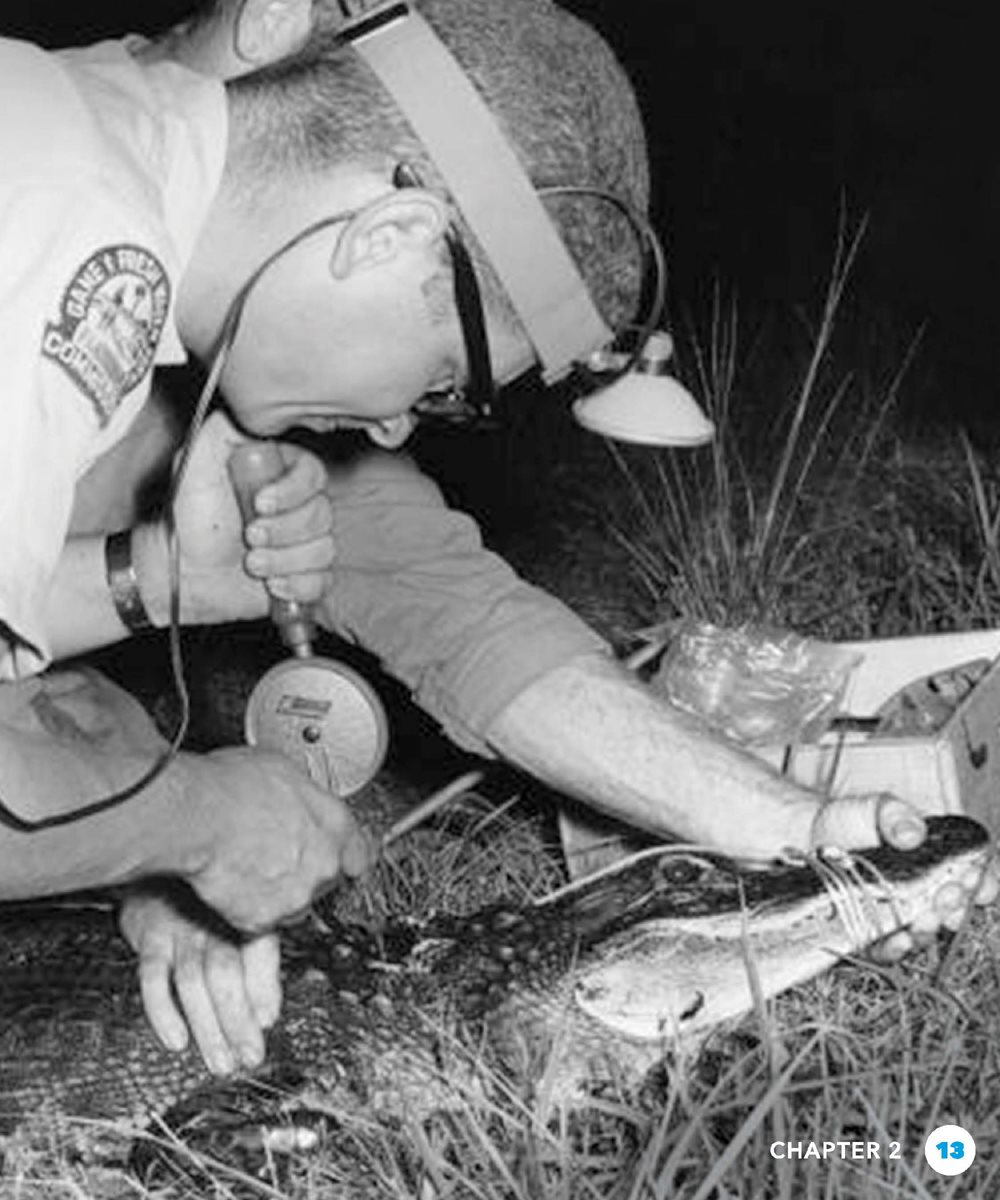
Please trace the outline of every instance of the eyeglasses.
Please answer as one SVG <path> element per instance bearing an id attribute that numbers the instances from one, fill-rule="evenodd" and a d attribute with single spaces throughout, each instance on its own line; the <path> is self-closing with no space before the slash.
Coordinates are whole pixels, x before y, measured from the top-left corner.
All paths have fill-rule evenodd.
<path id="1" fill-rule="evenodd" d="M 467 361 L 467 381 L 464 390 L 453 387 L 445 391 L 426 393 L 412 407 L 412 411 L 423 419 L 447 424 L 482 425 L 491 423 L 495 388 L 482 296 L 472 259 L 456 222 L 452 221 L 445 232 L 445 241 L 452 270 L 453 292 Z M 393 176 L 393 184 L 399 188 L 424 186 L 419 174 L 409 163 L 397 163 Z"/>

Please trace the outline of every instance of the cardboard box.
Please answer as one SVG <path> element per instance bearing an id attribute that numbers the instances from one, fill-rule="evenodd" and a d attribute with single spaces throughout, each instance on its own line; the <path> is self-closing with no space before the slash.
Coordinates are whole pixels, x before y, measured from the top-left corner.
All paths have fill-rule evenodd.
<path id="1" fill-rule="evenodd" d="M 863 657 L 848 686 L 836 728 L 816 742 L 757 750 L 761 757 L 805 785 L 833 795 L 888 791 L 909 800 L 926 813 L 964 813 L 984 823 L 995 837 L 1000 836 L 1000 629 L 969 633 L 888 639 L 846 644 Z M 874 731 L 879 710 L 904 688 L 969 663 L 991 664 L 938 728 L 927 734 L 888 734 Z"/>

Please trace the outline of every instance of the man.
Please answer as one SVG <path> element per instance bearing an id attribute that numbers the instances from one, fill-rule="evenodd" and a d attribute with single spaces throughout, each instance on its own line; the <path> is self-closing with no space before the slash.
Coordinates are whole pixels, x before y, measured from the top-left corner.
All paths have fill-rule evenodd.
<path id="1" fill-rule="evenodd" d="M 8 297 L 15 381 L 25 381 L 23 459 L 33 465 L 16 480 L 27 504 L 60 498 L 38 530 L 19 530 L 9 513 L 0 534 L 33 587 L 0 592 L 12 673 L 123 636 L 137 606 L 165 625 L 171 591 L 163 530 L 155 524 L 133 530 L 124 612 L 109 593 L 99 544 L 69 545 L 54 565 L 71 500 L 66 478 L 105 452 L 139 403 L 150 364 L 186 350 L 211 361 L 248 279 L 255 279 L 221 376 L 227 402 L 247 432 L 270 437 L 295 424 L 322 431 L 358 425 L 384 444 L 398 441 L 423 395 L 462 386 L 471 368 L 448 265 L 453 208 L 418 140 L 354 54 L 319 31 L 298 56 L 222 89 L 162 63 L 135 72 L 111 50 L 66 68 L 19 48 L 3 65 L 4 111 L 49 109 L 54 144 L 41 165 L 34 142 L 5 131 L 12 182 L 0 195 L 0 232 L 16 247 L 14 278 L 30 293 Z M 924 834 L 920 817 L 904 802 L 867 797 L 823 804 L 639 688 L 567 609 L 523 583 L 482 548 L 472 522 L 445 509 L 434 487 L 382 461 L 327 484 L 327 505 L 319 504 L 311 459 L 293 458 L 285 479 L 258 497 L 259 518 L 248 531 L 255 579 L 240 576 L 239 519 L 224 470 L 231 434 L 216 421 L 205 428 L 177 503 L 187 620 L 211 622 L 263 614 L 262 578 L 274 592 L 321 600 L 321 621 L 373 650 L 459 742 L 504 756 L 563 790 L 637 824 L 754 857 L 822 843 L 915 845 Z M 231 750 L 199 762 L 184 756 L 131 804 L 74 831 L 0 835 L 0 860 L 10 894 L 173 872 L 241 929 L 256 933 L 295 909 L 338 870 L 362 870 L 365 852 L 347 814 L 264 757 Z M 543 0 L 428 0 L 423 11 L 488 99 L 535 176 L 605 187 L 643 206 L 646 158 L 631 93 L 605 46 L 589 30 Z M 151 902 L 137 901 L 125 915 L 153 1024 L 170 1045 L 187 1036 L 169 991 L 171 978 L 200 1046 L 215 1070 L 258 1060 L 279 1000 L 272 938 L 226 946 Z M 573 205 L 559 217 L 562 236 L 578 254 L 592 296 L 612 326 L 628 318 L 639 284 L 599 206 Z M 535 353 L 481 255 L 493 376 L 502 381 L 523 372 Z M 57 757 L 12 734 L 6 749 L 20 775 L 22 812 L 40 814 L 81 802 L 49 792 Z M 133 781 L 139 761 L 59 747 L 88 792 Z M 265 862 L 240 889 L 218 830 L 258 843 Z M 137 149 L 127 171 L 97 178 L 77 144 L 100 156 L 108 136 Z M 42 435 L 60 422 L 74 451 L 55 462 Z M 959 920 L 969 895 L 960 887 L 941 898 L 944 923 Z M 161 794 L 173 785 L 183 801 L 181 828 L 172 824 Z M 280 775 L 280 803 L 268 807 L 263 796 Z M 92 197 L 81 230 L 79 190 Z M 59 269 L 45 267 L 57 238 Z"/>

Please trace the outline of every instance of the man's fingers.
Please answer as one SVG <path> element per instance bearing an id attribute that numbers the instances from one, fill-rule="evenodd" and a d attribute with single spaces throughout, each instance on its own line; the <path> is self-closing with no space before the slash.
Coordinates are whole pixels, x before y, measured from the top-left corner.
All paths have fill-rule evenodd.
<path id="1" fill-rule="evenodd" d="M 341 800 L 317 789 L 316 794 L 319 799 L 314 808 L 334 849 L 335 869 L 330 875 L 331 880 L 341 873 L 356 878 L 365 873 L 374 864 L 377 854 L 374 842 L 357 821 L 348 805 Z"/>
<path id="2" fill-rule="evenodd" d="M 268 548 L 249 550 L 244 559 L 244 566 L 247 573 L 254 578 L 269 582 L 276 578 L 294 575 L 326 572 L 333 564 L 336 557 L 332 541 L 329 537 L 322 537 L 277 549 Z"/>
<path id="3" fill-rule="evenodd" d="M 272 516 L 255 518 L 246 528 L 246 540 L 250 546 L 286 547 L 314 538 L 329 537 L 333 521 L 330 501 L 324 492 L 308 498 L 296 508 L 283 511 Z"/>
<path id="4" fill-rule="evenodd" d="M 220 1025 L 214 1004 L 208 988 L 202 954 L 186 946 L 178 957 L 174 977 L 177 994 L 197 1046 L 207 1066 L 214 1074 L 227 1075 L 235 1069 L 235 1059 Z"/>
<path id="5" fill-rule="evenodd" d="M 348 834 L 341 851 L 340 866 L 342 873 L 352 878 L 358 878 L 367 872 L 375 863 L 377 856 L 377 849 L 371 837 L 359 828 Z"/>
<path id="6" fill-rule="evenodd" d="M 183 1051 L 188 1045 L 188 1028 L 174 1000 L 170 982 L 171 960 L 156 952 L 142 955 L 139 965 L 140 992 L 147 1017 L 156 1035 L 166 1049 L 175 1052 Z"/>
<path id="7" fill-rule="evenodd" d="M 243 949 L 214 941 L 209 945 L 205 960 L 205 980 L 219 1027 L 237 1064 L 246 1067 L 256 1067 L 264 1058 L 264 1043 L 262 1031 L 248 996 L 244 973 Z"/>
<path id="8" fill-rule="evenodd" d="M 922 842 L 926 834 L 926 824 L 918 811 L 907 802 L 888 794 L 839 797 L 829 801 L 819 810 L 814 821 L 812 838 L 813 846 L 838 846 L 845 849 L 870 849 L 884 842 L 902 850 L 913 849 Z"/>
<path id="9" fill-rule="evenodd" d="M 327 571 L 308 573 L 298 573 L 288 576 L 266 578 L 266 587 L 271 596 L 284 600 L 293 600 L 308 604 L 317 603 L 324 597 L 330 586 L 330 576 Z"/>
<path id="10" fill-rule="evenodd" d="M 267 934 L 252 940 L 242 948 L 243 971 L 247 997 L 255 1019 L 262 1029 L 270 1028 L 277 1020 L 280 1013 L 282 995 L 280 981 L 280 944 L 277 935 Z"/>
<path id="11" fill-rule="evenodd" d="M 889 844 L 900 850 L 910 850 L 916 848 L 926 837 L 926 823 L 923 817 L 911 804 L 896 797 L 886 795 L 878 798 L 876 804 L 878 830 L 882 838 Z"/>
<path id="12" fill-rule="evenodd" d="M 287 468 L 280 477 L 261 488 L 257 494 L 255 504 L 256 511 L 261 515 L 277 513 L 298 507 L 311 497 L 325 489 L 327 475 L 326 468 L 316 456 L 309 452 L 286 443 L 280 443 Z"/>
<path id="13" fill-rule="evenodd" d="M 871 955 L 875 961 L 889 964 L 897 962 L 906 956 L 915 947 L 913 938 L 908 930 L 900 930 L 881 941 L 872 948 Z"/>

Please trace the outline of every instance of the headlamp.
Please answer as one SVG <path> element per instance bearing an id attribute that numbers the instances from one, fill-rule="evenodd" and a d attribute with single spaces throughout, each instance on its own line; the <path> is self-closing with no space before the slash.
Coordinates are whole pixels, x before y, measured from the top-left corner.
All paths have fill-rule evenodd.
<path id="1" fill-rule="evenodd" d="M 576 418 L 586 428 L 609 437 L 648 444 L 691 446 L 710 441 L 715 429 L 688 392 L 666 371 L 661 341 L 648 348 L 664 309 L 665 263 L 659 240 L 648 222 L 621 199 L 598 189 L 570 186 L 535 189 L 492 114 L 465 73 L 422 16 L 409 3 L 380 0 L 336 0 L 342 20 L 337 35 L 353 47 L 386 88 L 428 152 L 463 217 L 491 263 L 536 354 L 545 383 L 554 383 L 582 365 L 596 389 L 573 404 Z M 641 243 L 644 261 L 655 273 L 652 302 L 632 354 L 616 359 L 609 351 L 616 339 L 594 305 L 587 287 L 542 202 L 544 195 L 585 194 L 613 204 L 628 218 Z M 595 364 L 613 363 L 610 380 Z"/>

